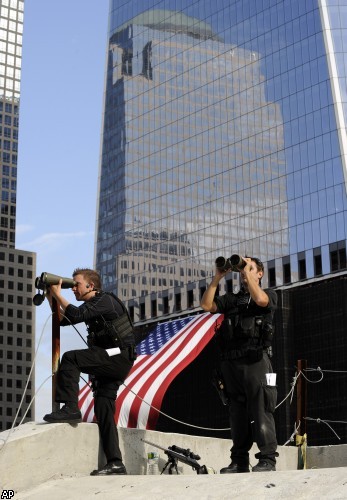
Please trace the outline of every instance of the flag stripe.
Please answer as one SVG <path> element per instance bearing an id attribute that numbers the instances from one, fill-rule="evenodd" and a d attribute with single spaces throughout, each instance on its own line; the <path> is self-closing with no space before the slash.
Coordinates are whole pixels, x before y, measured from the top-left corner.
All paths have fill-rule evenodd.
<path id="1" fill-rule="evenodd" d="M 145 397 L 147 403 L 151 404 L 152 397 L 146 393 L 150 390 L 150 385 L 155 379 L 157 375 L 161 380 L 160 373 L 162 369 L 162 360 L 164 363 L 169 355 L 177 349 L 176 344 L 180 344 L 184 341 L 186 331 L 192 329 L 198 321 L 201 321 L 199 317 L 195 317 L 192 322 L 189 323 L 163 346 L 153 356 L 147 356 L 141 360 L 140 367 L 136 362 L 126 381 L 127 390 L 123 391 L 117 399 L 117 403 L 116 420 L 120 426 L 133 427 L 134 425 L 133 421 L 128 422 L 129 413 L 131 421 L 134 415 L 136 420 L 141 406 L 142 406 L 143 417 L 145 420 L 148 413 L 150 407 L 144 403 L 137 397 L 133 393 L 129 393 L 127 389 L 131 388 L 141 399 Z M 123 403 L 126 397 L 126 403 L 125 407 L 131 409 L 123 413 L 121 418 L 119 418 L 119 413 L 124 407 Z"/>
<path id="2" fill-rule="evenodd" d="M 141 400 L 128 390 L 131 389 L 142 398 L 145 394 L 145 390 L 141 389 L 144 383 L 160 362 L 161 357 L 165 356 L 168 351 L 173 348 L 177 340 L 180 340 L 186 329 L 186 326 L 177 334 L 177 338 L 173 337 L 153 355 L 143 355 L 139 356 L 126 380 L 126 389 L 123 385 L 118 393 L 117 399 L 116 420 L 121 426 L 128 426 L 127 418 L 128 410 L 119 417 L 124 402 L 126 403 L 126 407 L 131 407 L 134 400 L 137 400 L 139 405 Z M 188 328 L 191 323 L 189 323 L 187 327 Z"/>
<path id="3" fill-rule="evenodd" d="M 156 425 L 159 415 L 158 411 L 153 409 L 153 407 L 159 409 L 161 406 L 163 398 L 167 389 L 176 376 L 193 360 L 197 357 L 212 337 L 214 333 L 207 337 L 201 338 L 192 351 L 189 358 L 188 357 L 182 360 L 183 361 L 170 371 L 169 370 L 164 382 L 160 385 L 160 392 L 158 391 L 154 396 L 152 400 L 152 406 L 150 410 L 148 418 L 148 422 L 146 428 L 150 429 L 154 429 Z"/>
<path id="4" fill-rule="evenodd" d="M 196 325 L 197 321 L 194 321 L 192 326 L 190 323 L 168 342 L 155 354 L 149 357 L 146 371 L 142 370 L 137 374 L 137 380 L 140 381 L 141 385 L 136 392 L 141 398 L 146 398 L 147 402 L 150 404 L 155 393 L 164 379 L 165 375 L 163 368 L 168 365 L 179 356 L 179 351 L 189 342 L 191 337 L 196 331 L 197 327 Z M 137 419 L 140 411 L 140 407 L 144 405 L 140 399 L 135 397 L 130 408 L 129 417 L 127 424 L 128 427 L 134 427 L 134 419 L 137 423 Z M 149 409 L 148 404 L 144 410 L 147 418 Z M 186 336 L 187 332 L 189 332 L 190 336 Z"/>

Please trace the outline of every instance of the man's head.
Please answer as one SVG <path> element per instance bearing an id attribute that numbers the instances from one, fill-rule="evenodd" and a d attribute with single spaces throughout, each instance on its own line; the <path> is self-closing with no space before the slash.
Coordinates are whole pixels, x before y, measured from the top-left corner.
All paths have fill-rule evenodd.
<path id="1" fill-rule="evenodd" d="M 85 268 L 78 268 L 74 270 L 72 277 L 76 283 L 76 284 L 72 289 L 75 296 L 76 300 L 80 301 L 84 300 L 88 300 L 94 296 L 96 291 L 100 290 L 102 286 L 100 276 L 97 272 L 91 269 Z"/>
<path id="2" fill-rule="evenodd" d="M 247 263 L 248 261 L 250 264 L 249 272 L 258 278 L 259 285 L 261 284 L 261 280 L 264 274 L 264 266 L 262 262 L 258 258 L 254 257 L 247 257 L 246 255 L 245 259 Z M 240 271 L 241 278 L 243 285 L 247 287 L 247 278 L 245 273 L 244 270 Z"/>

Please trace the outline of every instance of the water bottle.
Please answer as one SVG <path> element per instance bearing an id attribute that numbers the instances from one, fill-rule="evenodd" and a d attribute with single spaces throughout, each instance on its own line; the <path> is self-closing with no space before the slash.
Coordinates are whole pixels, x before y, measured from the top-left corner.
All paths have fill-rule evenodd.
<path id="1" fill-rule="evenodd" d="M 158 452 L 148 452 L 147 457 L 147 470 L 146 474 L 149 475 L 158 475 L 159 473 L 159 456 Z"/>

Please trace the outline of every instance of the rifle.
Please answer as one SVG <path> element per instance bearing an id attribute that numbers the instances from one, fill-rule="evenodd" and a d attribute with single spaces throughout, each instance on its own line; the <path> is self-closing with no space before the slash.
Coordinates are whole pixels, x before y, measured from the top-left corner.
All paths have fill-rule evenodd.
<path id="1" fill-rule="evenodd" d="M 168 457 L 168 460 L 163 469 L 161 475 L 166 469 L 169 465 L 169 474 L 172 474 L 173 467 L 178 475 L 177 462 L 180 461 L 185 464 L 190 466 L 199 474 L 203 474 L 216 473 L 213 469 L 204 465 L 200 465 L 196 460 L 200 460 L 200 456 L 195 454 L 189 449 L 184 449 L 174 445 L 165 448 L 159 445 L 141 438 L 143 442 L 153 446 L 159 449 L 163 450 Z"/>

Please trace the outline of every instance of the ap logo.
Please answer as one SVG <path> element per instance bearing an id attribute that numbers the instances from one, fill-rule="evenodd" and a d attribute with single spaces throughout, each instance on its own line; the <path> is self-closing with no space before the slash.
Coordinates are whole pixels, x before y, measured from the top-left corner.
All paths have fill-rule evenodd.
<path id="1" fill-rule="evenodd" d="M 12 499 L 14 496 L 14 490 L 6 490 L 6 489 L 2 491 L 1 496 L 0 498 L 3 499 Z"/>

